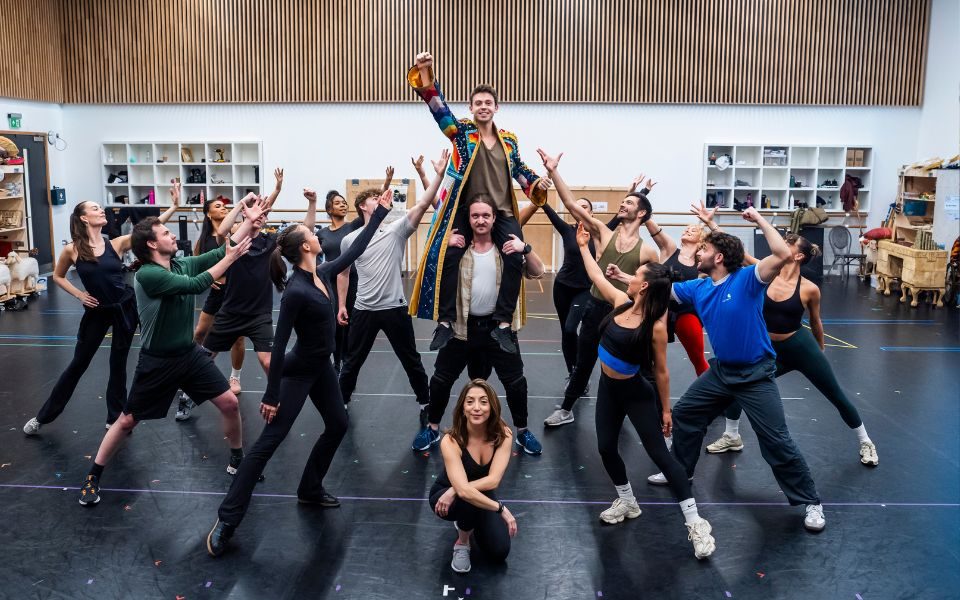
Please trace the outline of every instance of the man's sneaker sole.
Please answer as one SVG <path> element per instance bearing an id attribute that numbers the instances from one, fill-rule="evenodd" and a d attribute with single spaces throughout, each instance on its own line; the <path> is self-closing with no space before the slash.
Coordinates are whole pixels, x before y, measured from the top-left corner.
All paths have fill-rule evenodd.
<path id="1" fill-rule="evenodd" d="M 735 446 L 728 446 L 718 449 L 712 449 L 709 447 L 707 447 L 707 453 L 716 454 L 724 453 L 729 451 L 738 452 L 742 451 L 744 447 L 743 442 L 739 445 Z"/>
<path id="2" fill-rule="evenodd" d="M 90 506 L 98 504 L 101 498 L 98 496 L 96 500 L 91 502 L 85 502 L 81 499 L 80 501 L 79 499 L 79 504 L 83 506 Z"/>
<path id="3" fill-rule="evenodd" d="M 640 517 L 643 512 L 638 508 L 636 514 L 629 513 L 622 515 L 617 519 L 612 520 L 607 518 L 604 518 L 601 514 L 600 519 L 601 522 L 613 525 L 618 524 L 622 522 L 627 519 L 634 519 Z"/>
<path id="4" fill-rule="evenodd" d="M 569 417 L 563 418 L 557 421 L 550 421 L 549 418 L 544 420 L 544 425 L 547 427 L 557 427 L 574 422 L 575 418 L 572 412 Z"/>
<path id="5" fill-rule="evenodd" d="M 229 475 L 234 476 L 238 473 L 238 468 L 231 465 L 226 466 L 226 471 Z"/>

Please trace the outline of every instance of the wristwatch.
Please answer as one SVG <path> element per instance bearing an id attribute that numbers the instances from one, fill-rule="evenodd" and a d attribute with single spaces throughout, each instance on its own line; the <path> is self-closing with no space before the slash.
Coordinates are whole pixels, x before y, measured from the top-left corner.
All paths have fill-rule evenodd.
<path id="1" fill-rule="evenodd" d="M 525 244 L 523 251 L 523 255 L 527 255 L 532 252 L 532 246 L 529 244 Z"/>
<path id="2" fill-rule="evenodd" d="M 502 501 L 498 501 L 498 508 L 496 512 L 501 515 L 505 507 Z"/>

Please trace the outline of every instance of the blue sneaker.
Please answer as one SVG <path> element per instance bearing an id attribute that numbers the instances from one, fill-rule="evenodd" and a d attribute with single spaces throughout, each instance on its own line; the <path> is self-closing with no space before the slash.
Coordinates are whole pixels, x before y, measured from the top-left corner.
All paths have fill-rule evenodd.
<path id="1" fill-rule="evenodd" d="M 413 451 L 425 451 L 430 449 L 434 445 L 438 443 L 440 439 L 440 435 L 439 430 L 435 430 L 428 426 L 425 426 L 415 437 L 411 446 Z"/>
<path id="2" fill-rule="evenodd" d="M 516 444 L 522 448 L 527 454 L 536 455 L 540 455 L 542 452 L 542 445 L 536 438 L 528 428 L 517 436 L 516 440 Z"/>

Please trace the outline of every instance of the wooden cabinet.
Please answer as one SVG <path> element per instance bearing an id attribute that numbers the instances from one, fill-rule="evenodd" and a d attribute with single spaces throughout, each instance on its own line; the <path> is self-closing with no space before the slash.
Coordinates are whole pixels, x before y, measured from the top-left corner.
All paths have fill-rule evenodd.
<path id="1" fill-rule="evenodd" d="M 0 259 L 4 259 L 9 251 L 17 251 L 24 252 L 29 250 L 29 243 L 27 215 L 27 197 L 29 190 L 26 180 L 26 163 L 21 165 L 0 165 L 0 251 L 3 255 Z"/>
<path id="2" fill-rule="evenodd" d="M 878 278 L 877 291 L 890 296 L 892 279 L 900 280 L 901 294 L 900 302 L 905 302 L 909 294 L 913 296 L 911 306 L 917 307 L 920 293 L 924 291 L 934 292 L 930 303 L 935 303 L 937 307 L 943 307 L 942 298 L 945 291 L 945 278 L 947 259 L 947 252 L 943 250 L 923 250 L 907 247 L 888 240 L 881 240 L 878 244 L 878 258 L 876 268 L 876 274 Z"/>

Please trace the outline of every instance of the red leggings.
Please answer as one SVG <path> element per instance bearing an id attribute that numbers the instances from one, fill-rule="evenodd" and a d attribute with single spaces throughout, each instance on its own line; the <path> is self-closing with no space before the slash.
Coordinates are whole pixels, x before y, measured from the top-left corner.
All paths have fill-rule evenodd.
<path id="1" fill-rule="evenodd" d="M 690 360 L 693 365 L 698 376 L 707 370 L 709 366 L 704 356 L 704 338 L 702 325 L 697 316 L 691 313 L 687 313 L 678 316 L 675 325 L 675 335 L 680 341 L 687 353 Z"/>

